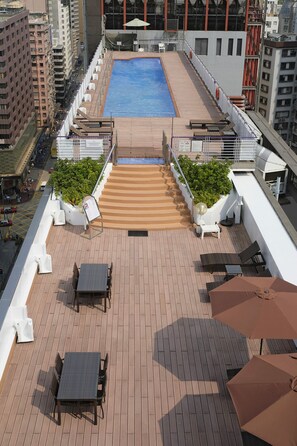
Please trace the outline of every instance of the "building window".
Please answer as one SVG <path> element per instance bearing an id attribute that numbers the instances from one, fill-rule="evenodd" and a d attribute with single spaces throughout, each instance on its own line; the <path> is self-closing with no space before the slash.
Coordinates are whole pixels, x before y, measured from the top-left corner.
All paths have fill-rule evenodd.
<path id="1" fill-rule="evenodd" d="M 231 55 L 232 57 L 233 53 L 233 45 L 234 39 L 228 39 L 228 55 Z"/>
<path id="2" fill-rule="evenodd" d="M 266 117 L 266 110 L 264 110 L 264 109 L 259 107 L 259 113 L 264 117 Z"/>
<path id="3" fill-rule="evenodd" d="M 262 72 L 262 79 L 268 81 L 270 80 L 270 74 L 265 72 Z"/>
<path id="4" fill-rule="evenodd" d="M 271 67 L 271 61 L 265 60 L 264 58 L 263 62 L 263 66 L 266 68 L 270 69 Z"/>
<path id="5" fill-rule="evenodd" d="M 279 107 L 287 107 L 291 106 L 291 99 L 283 99 L 281 100 L 277 100 L 276 106 Z"/>
<path id="6" fill-rule="evenodd" d="M 268 93 L 269 88 L 268 87 L 268 86 L 262 84 L 261 87 L 261 91 L 265 93 Z"/>
<path id="7" fill-rule="evenodd" d="M 264 105 L 267 105 L 267 98 L 262 96 L 260 96 L 260 103 Z"/>
<path id="8" fill-rule="evenodd" d="M 287 122 L 284 122 L 280 123 L 276 123 L 274 124 L 274 128 L 276 131 L 281 130 L 287 130 L 288 128 L 288 124 Z"/>
<path id="9" fill-rule="evenodd" d="M 286 49 L 282 50 L 282 57 L 296 57 L 296 50 L 292 49 Z"/>
<path id="10" fill-rule="evenodd" d="M 280 75 L 279 80 L 279 82 L 293 82 L 294 80 L 294 75 Z"/>
<path id="11" fill-rule="evenodd" d="M 283 70 L 294 70 L 295 68 L 295 62 L 288 62 L 286 63 L 281 63 L 280 69 Z"/>
<path id="12" fill-rule="evenodd" d="M 289 116 L 289 111 L 278 111 L 277 113 L 276 111 L 275 117 L 276 119 L 283 118 L 288 118 Z"/>
<path id="13" fill-rule="evenodd" d="M 293 88 L 291 87 L 282 87 L 278 88 L 278 93 L 279 95 L 286 94 L 292 94 Z"/>
<path id="14" fill-rule="evenodd" d="M 264 50 L 264 54 L 267 55 L 272 55 L 272 49 L 268 47 L 265 47 Z"/>
<path id="15" fill-rule="evenodd" d="M 237 56 L 241 56 L 242 52 L 242 39 L 237 39 L 237 45 L 236 54 Z"/>
<path id="16" fill-rule="evenodd" d="M 196 38 L 195 41 L 195 53 L 198 55 L 208 55 L 208 39 L 206 38 Z"/>
<path id="17" fill-rule="evenodd" d="M 216 41 L 216 55 L 220 55 L 219 56 L 221 55 L 222 47 L 222 40 L 221 38 L 217 38 Z"/>

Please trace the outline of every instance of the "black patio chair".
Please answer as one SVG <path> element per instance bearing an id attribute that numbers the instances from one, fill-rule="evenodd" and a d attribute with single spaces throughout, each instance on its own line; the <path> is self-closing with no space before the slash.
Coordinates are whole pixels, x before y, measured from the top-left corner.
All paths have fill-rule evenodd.
<path id="1" fill-rule="evenodd" d="M 63 366 L 63 361 L 59 353 L 57 353 L 55 361 L 55 370 L 59 381 L 62 372 Z"/>
<path id="2" fill-rule="evenodd" d="M 101 359 L 101 364 L 102 366 L 99 371 L 98 384 L 102 384 L 102 382 L 104 382 L 107 372 L 108 364 L 109 360 L 109 356 L 107 352 L 106 355 L 104 359 Z"/>

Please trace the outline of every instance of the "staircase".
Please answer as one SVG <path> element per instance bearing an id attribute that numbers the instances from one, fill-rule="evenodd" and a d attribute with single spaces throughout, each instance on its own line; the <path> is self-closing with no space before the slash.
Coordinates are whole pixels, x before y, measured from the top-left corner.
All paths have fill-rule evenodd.
<path id="1" fill-rule="evenodd" d="M 120 165 L 114 167 L 109 177 L 99 201 L 100 210 L 103 217 L 103 227 L 108 228 L 134 230 L 156 230 L 186 228 L 191 226 L 191 218 L 190 213 L 172 173 L 168 167 L 159 165 Z"/>

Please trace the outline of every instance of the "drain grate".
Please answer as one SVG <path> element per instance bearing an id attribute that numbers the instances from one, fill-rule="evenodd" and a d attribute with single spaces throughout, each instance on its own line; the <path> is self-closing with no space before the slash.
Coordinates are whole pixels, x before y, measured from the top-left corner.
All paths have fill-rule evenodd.
<path id="1" fill-rule="evenodd" d="M 147 237 L 148 235 L 148 231 L 142 230 L 128 230 L 128 236 L 133 237 Z"/>

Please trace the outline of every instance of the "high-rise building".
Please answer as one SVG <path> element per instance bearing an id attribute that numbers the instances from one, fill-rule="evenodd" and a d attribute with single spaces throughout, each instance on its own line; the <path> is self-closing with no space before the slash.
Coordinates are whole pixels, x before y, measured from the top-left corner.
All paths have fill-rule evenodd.
<path id="1" fill-rule="evenodd" d="M 280 34 L 289 33 L 297 33 L 297 1 L 291 0 L 285 0 L 280 10 L 279 15 L 279 32 Z"/>
<path id="2" fill-rule="evenodd" d="M 24 3 L 31 13 L 47 13 L 50 26 L 51 36 L 51 41 L 53 53 L 55 85 L 56 95 L 56 101 L 60 103 L 64 102 L 66 96 L 71 83 L 71 78 L 73 74 L 73 69 L 79 53 L 79 45 L 78 0 L 48 0 L 46 3 L 45 0 L 24 0 Z"/>
<path id="3" fill-rule="evenodd" d="M 28 12 L 19 2 L 13 2 L 1 5 L 0 20 L 0 132 L 0 177 L 4 178 L 4 190 L 8 185 L 15 186 L 18 180 L 23 174 L 32 152 L 32 140 L 36 132 L 36 126 L 32 76 L 32 69 L 30 47 Z"/>
<path id="4" fill-rule="evenodd" d="M 32 77 L 31 59 L 29 39 L 29 34 L 28 11 L 23 8 L 19 2 L 13 2 L 0 12 L 0 76 L 1 80 L 0 87 L 0 125 L 1 129 L 0 136 L 0 148 L 3 149 L 11 148 L 17 141 L 25 127 L 34 115 L 34 107 Z"/>
<path id="5" fill-rule="evenodd" d="M 275 34 L 264 40 L 264 44 L 260 75 L 260 84 L 258 106 L 258 110 L 261 114 L 273 127 L 287 143 L 290 143 L 292 138 L 292 130 L 294 118 L 296 111 L 297 81 L 296 76 L 297 70 L 296 66 L 297 44 L 297 36 L 294 34 L 283 35 L 279 34 Z"/>
<path id="6" fill-rule="evenodd" d="M 47 127 L 52 128 L 54 124 L 55 108 L 55 89 L 53 63 L 53 56 L 51 46 L 51 38 L 50 27 L 47 15 L 42 13 L 29 14 L 30 44 L 32 60 L 32 71 L 34 94 L 34 100 L 37 123 L 38 127 Z"/>

